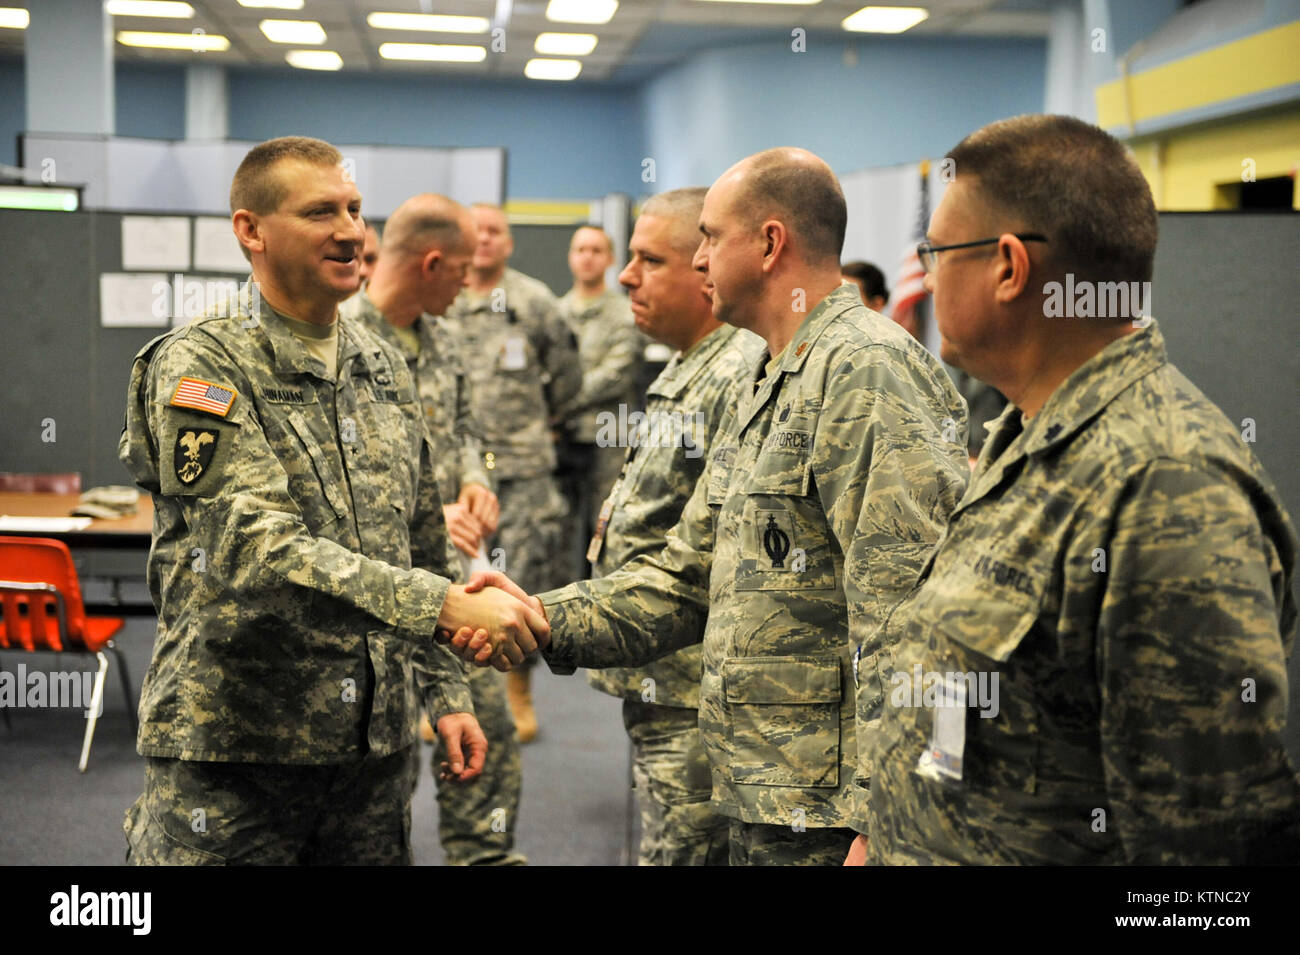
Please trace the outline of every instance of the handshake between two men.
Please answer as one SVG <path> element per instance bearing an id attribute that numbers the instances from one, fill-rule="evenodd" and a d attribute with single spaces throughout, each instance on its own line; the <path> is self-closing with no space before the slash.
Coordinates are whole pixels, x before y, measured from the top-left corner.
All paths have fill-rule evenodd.
<path id="1" fill-rule="evenodd" d="M 529 595 L 504 574 L 497 571 L 476 572 L 464 587 L 453 586 L 448 592 L 439 620 L 438 639 L 463 660 L 484 667 L 490 665 L 504 672 L 521 663 L 529 654 L 548 647 L 550 640 L 550 628 L 540 599 Z"/>

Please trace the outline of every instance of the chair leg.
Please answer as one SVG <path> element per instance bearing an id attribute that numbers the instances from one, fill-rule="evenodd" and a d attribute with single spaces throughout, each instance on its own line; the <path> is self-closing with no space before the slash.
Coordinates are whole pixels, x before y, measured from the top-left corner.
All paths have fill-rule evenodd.
<path id="1" fill-rule="evenodd" d="M 139 731 L 137 707 L 132 699 L 130 682 L 125 657 L 120 648 L 116 646 L 114 642 L 109 641 L 108 646 L 113 652 L 118 663 L 119 675 L 126 703 L 127 710 L 135 735 Z"/>
<path id="2" fill-rule="evenodd" d="M 99 715 L 102 709 L 104 687 L 108 664 L 108 657 L 102 651 L 96 653 L 99 664 L 87 718 L 87 726 L 78 768 L 80 772 L 85 773 L 87 766 L 92 742 Z"/>

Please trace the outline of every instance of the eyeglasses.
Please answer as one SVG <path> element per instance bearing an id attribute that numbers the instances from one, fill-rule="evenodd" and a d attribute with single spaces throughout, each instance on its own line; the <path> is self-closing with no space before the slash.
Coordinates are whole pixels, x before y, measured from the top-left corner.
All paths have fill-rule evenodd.
<path id="1" fill-rule="evenodd" d="M 936 253 L 945 251 L 999 243 L 1001 236 L 990 238 L 949 245 L 936 246 L 928 241 L 924 241 L 918 244 L 916 248 L 917 255 L 924 272 L 928 273 L 932 272 L 936 262 Z M 1036 233 L 1014 233 L 1015 237 L 1023 241 L 1036 241 L 1045 243 L 1049 241 L 1046 236 Z"/>

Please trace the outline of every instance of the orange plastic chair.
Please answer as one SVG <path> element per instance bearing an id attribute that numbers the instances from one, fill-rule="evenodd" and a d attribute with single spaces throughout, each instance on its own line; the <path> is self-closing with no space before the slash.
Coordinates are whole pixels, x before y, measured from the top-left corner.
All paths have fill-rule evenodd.
<path id="1" fill-rule="evenodd" d="M 115 654 L 131 721 L 137 725 L 125 660 L 111 638 L 124 626 L 124 619 L 86 616 L 76 569 L 67 545 L 51 538 L 0 537 L 0 603 L 4 612 L 0 624 L 0 650 L 47 651 L 95 654 L 99 665 L 88 713 L 79 770 L 85 772 L 102 701 L 108 662 L 105 649 Z"/>

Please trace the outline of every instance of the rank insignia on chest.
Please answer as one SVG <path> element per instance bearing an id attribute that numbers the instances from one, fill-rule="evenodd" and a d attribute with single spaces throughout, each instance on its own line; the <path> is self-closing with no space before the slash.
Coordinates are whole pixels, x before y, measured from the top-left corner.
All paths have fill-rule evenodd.
<path id="1" fill-rule="evenodd" d="M 181 483 L 188 486 L 196 482 L 205 472 L 212 459 L 220 435 L 215 429 L 185 428 L 178 432 L 174 453 L 174 464 L 177 477 Z"/>

